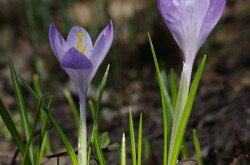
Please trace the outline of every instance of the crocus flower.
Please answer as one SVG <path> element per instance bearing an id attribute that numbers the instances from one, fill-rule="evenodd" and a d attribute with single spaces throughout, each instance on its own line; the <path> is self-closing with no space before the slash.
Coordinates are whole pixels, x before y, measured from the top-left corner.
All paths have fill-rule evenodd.
<path id="1" fill-rule="evenodd" d="M 217 23 L 222 14 L 224 8 L 227 0 L 158 0 L 158 6 L 165 23 L 171 32 L 174 38 L 181 49 L 184 55 L 184 59 L 183 72 L 186 76 L 185 84 L 189 87 L 192 69 L 194 60 L 199 49 L 204 42 L 207 37 Z"/>
<path id="2" fill-rule="evenodd" d="M 87 148 L 86 125 L 86 111 L 85 113 L 86 105 L 86 98 L 88 87 L 90 82 L 94 76 L 99 66 L 105 57 L 112 43 L 114 33 L 112 21 L 110 21 L 103 31 L 99 35 L 94 45 L 93 45 L 90 37 L 87 31 L 83 28 L 78 26 L 74 26 L 70 31 L 66 40 L 62 36 L 53 23 L 50 25 L 49 34 L 49 38 L 52 49 L 61 66 L 67 73 L 73 82 L 78 94 L 80 103 L 80 121 L 78 149 L 79 164 L 83 165 L 87 164 L 86 160 L 87 156 Z"/>
<path id="3" fill-rule="evenodd" d="M 169 149 L 169 159 L 168 164 L 176 164 L 177 154 L 173 158 L 171 154 L 175 152 L 180 149 L 176 146 L 175 140 L 177 139 L 177 129 L 182 121 L 180 121 L 188 95 L 192 70 L 194 60 L 199 49 L 202 45 L 209 34 L 217 23 L 222 14 L 224 8 L 227 0 L 158 0 L 158 6 L 165 23 L 171 32 L 174 38 L 182 51 L 184 55 L 183 69 L 182 71 L 178 93 L 174 116 Z M 166 158 L 164 156 L 164 163 L 166 162 Z"/>
<path id="4" fill-rule="evenodd" d="M 192 64 L 195 58 L 197 52 L 209 34 L 217 23 L 222 14 L 224 8 L 227 0 L 158 0 L 158 6 L 165 23 L 171 32 L 174 38 L 184 54 L 184 62 Z"/>

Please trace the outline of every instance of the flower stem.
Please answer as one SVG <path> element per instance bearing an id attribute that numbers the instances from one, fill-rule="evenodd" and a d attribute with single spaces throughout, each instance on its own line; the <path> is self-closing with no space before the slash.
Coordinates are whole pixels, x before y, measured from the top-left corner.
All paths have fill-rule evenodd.
<path id="1" fill-rule="evenodd" d="M 78 148 L 78 165 L 86 165 L 87 163 L 87 135 L 86 118 L 86 99 L 84 98 L 80 98 L 80 114 L 79 131 Z"/>
<path id="2" fill-rule="evenodd" d="M 180 81 L 179 89 L 177 99 L 174 116 L 173 121 L 174 121 L 173 124 L 171 136 L 169 154 L 169 158 L 171 158 L 172 156 L 173 150 L 179 150 L 179 149 L 174 148 L 176 144 L 175 143 L 177 132 L 177 128 L 178 128 L 181 121 L 180 120 L 183 113 L 184 107 L 185 106 L 188 95 L 190 84 L 191 77 L 192 71 L 193 63 L 184 63 Z M 170 159 L 169 159 L 168 164 L 170 164 Z"/>

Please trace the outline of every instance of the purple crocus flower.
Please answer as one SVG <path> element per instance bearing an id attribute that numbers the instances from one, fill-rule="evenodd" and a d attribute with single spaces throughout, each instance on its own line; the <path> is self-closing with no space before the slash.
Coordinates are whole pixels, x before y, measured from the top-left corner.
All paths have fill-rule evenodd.
<path id="1" fill-rule="evenodd" d="M 199 49 L 202 45 L 209 34 L 217 23 L 223 12 L 226 2 L 226 0 L 158 0 L 158 6 L 165 23 L 171 32 L 174 38 L 181 49 L 184 55 L 183 69 L 182 71 L 178 93 L 173 120 L 173 125 L 171 135 L 168 158 L 168 165 L 176 164 L 176 160 L 178 155 L 175 153 L 180 150 L 180 145 L 175 143 L 177 138 L 177 131 L 182 121 L 180 120 L 184 110 L 189 91 L 190 82 L 194 60 Z M 167 155 L 164 158 L 164 164 L 166 164 L 167 160 L 166 161 Z"/>
<path id="2" fill-rule="evenodd" d="M 185 95 L 187 95 L 189 89 L 190 83 L 191 74 L 194 60 L 199 49 L 204 42 L 207 37 L 217 23 L 222 14 L 224 8 L 227 0 L 158 0 L 158 6 L 165 23 L 171 32 L 174 38 L 181 49 L 184 55 L 184 59 L 182 75 L 182 79 L 181 83 L 185 84 L 184 91 Z M 186 99 L 181 99 L 185 103 Z"/>
<path id="3" fill-rule="evenodd" d="M 87 31 L 81 27 L 75 26 L 71 29 L 66 40 L 66 42 L 60 33 L 56 28 L 54 24 L 50 24 L 49 34 L 49 38 L 51 46 L 55 55 L 59 62 L 61 67 L 65 70 L 70 77 L 77 91 L 79 97 L 80 105 L 80 126 L 79 131 L 78 154 L 78 161 L 79 165 L 83 165 L 87 164 L 87 147 L 86 124 L 86 111 L 85 113 L 86 105 L 86 98 L 88 87 L 90 82 L 94 76 L 99 66 L 105 57 L 112 43 L 114 34 L 113 25 L 112 21 L 110 21 L 103 31 L 99 35 L 94 45 L 93 45 L 90 37 Z"/>
<path id="4" fill-rule="evenodd" d="M 217 23 L 222 14 L 224 8 L 227 0 L 158 0 L 158 6 L 165 23 L 171 32 L 174 38 L 184 54 L 184 62 L 192 64 L 195 58 L 197 52 L 209 34 Z"/>

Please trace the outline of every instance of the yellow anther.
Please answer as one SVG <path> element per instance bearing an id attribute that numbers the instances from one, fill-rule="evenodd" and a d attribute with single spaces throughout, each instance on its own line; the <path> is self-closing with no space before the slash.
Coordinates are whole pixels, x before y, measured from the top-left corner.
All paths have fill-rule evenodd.
<path id="1" fill-rule="evenodd" d="M 82 44 L 84 37 L 84 35 L 80 32 L 77 33 L 78 42 L 76 44 L 76 48 L 79 52 L 84 53 L 86 48 L 84 46 L 84 50 Z"/>
<path id="2" fill-rule="evenodd" d="M 82 54 L 83 52 L 84 54 L 87 48 L 87 44 L 85 44 L 83 50 Z"/>

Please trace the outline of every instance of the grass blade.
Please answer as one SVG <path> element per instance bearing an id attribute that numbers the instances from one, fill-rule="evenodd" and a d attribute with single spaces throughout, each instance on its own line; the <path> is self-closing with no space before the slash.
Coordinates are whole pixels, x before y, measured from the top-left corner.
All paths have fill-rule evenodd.
<path id="1" fill-rule="evenodd" d="M 33 77 L 33 85 L 36 92 L 39 97 L 42 97 L 43 93 L 42 95 L 42 92 L 40 84 L 40 79 L 38 74 L 35 74 Z"/>
<path id="2" fill-rule="evenodd" d="M 40 135 L 37 149 L 36 158 L 36 164 L 40 164 L 40 162 L 42 159 L 44 152 L 44 150 L 48 141 L 48 136 L 46 136 L 46 130 L 48 125 L 49 119 L 48 121 L 48 117 L 49 116 L 45 115 L 42 120 L 41 134 Z M 52 100 L 52 96 L 50 96 L 48 103 L 48 108 L 47 108 L 50 113 L 51 104 Z"/>
<path id="3" fill-rule="evenodd" d="M 125 133 L 123 133 L 122 137 L 121 146 L 120 161 L 120 165 L 126 165 L 126 144 Z"/>
<path id="4" fill-rule="evenodd" d="M 77 130 L 79 130 L 79 116 L 80 116 L 75 103 L 69 91 L 65 88 L 66 89 L 63 89 L 64 94 L 69 104 L 73 114 L 73 118 L 75 123 L 76 129 Z"/>
<path id="5" fill-rule="evenodd" d="M 0 100 L 0 115 L 5 124 L 9 131 L 12 136 L 13 140 L 18 147 L 18 148 L 23 156 L 24 152 L 24 146 L 23 144 L 20 136 L 13 121 L 6 108 L 1 99 Z"/>
<path id="6" fill-rule="evenodd" d="M 95 115 L 95 109 L 94 104 L 92 100 L 89 100 L 88 102 L 91 113 L 92 120 L 94 121 Z"/>
<path id="7" fill-rule="evenodd" d="M 137 165 L 141 165 L 142 161 L 142 156 L 141 158 L 142 154 L 142 113 L 140 116 L 139 124 L 138 139 L 138 151 L 137 155 L 138 157 L 138 161 Z"/>
<path id="8" fill-rule="evenodd" d="M 46 134 L 41 137 L 43 137 L 41 146 L 38 142 L 39 145 L 37 149 L 36 153 L 40 152 L 40 153 L 39 157 L 36 157 L 36 162 L 39 158 L 39 162 L 41 160 L 45 149 L 46 149 L 46 153 L 49 154 L 51 153 L 51 144 L 47 133 L 44 133 Z M 33 79 L 33 85 L 36 93 L 40 98 L 44 96 L 43 95 L 41 86 L 40 81 L 40 76 L 38 74 L 34 74 Z M 42 119 L 43 119 L 47 117 L 45 112 L 43 110 L 39 112 L 41 113 L 40 115 Z M 39 164 L 37 161 L 36 164 Z"/>
<path id="9" fill-rule="evenodd" d="M 175 165 L 176 163 L 182 142 L 185 132 L 189 117 L 191 112 L 195 97 L 198 87 L 202 74 L 205 64 L 206 60 L 206 56 L 204 56 L 200 65 L 196 73 L 190 89 L 190 91 L 185 105 L 183 113 L 180 119 L 180 121 L 182 122 L 178 123 L 177 132 L 175 137 L 173 137 L 174 141 L 172 147 L 174 148 L 170 149 L 169 156 L 169 165 Z"/>
<path id="10" fill-rule="evenodd" d="M 170 71 L 170 84 L 171 98 L 173 109 L 174 110 L 176 105 L 177 97 L 177 92 L 178 92 L 176 79 L 174 70 L 172 68 Z"/>
<path id="11" fill-rule="evenodd" d="M 26 107 L 24 103 L 24 100 L 23 95 L 20 88 L 20 84 L 19 83 L 17 74 L 15 69 L 11 58 L 9 56 L 9 66 L 11 74 L 14 90 L 17 104 L 19 112 L 21 119 L 24 132 L 26 139 L 26 141 L 28 141 L 30 133 L 30 130 L 28 117 Z M 30 159 L 33 160 L 34 160 L 34 147 L 32 143 L 29 151 Z"/>
<path id="12" fill-rule="evenodd" d="M 167 88 L 167 81 L 166 77 L 165 72 L 162 72 L 161 76 L 162 80 L 163 84 L 164 82 L 163 89 L 165 102 L 166 106 L 167 122 L 168 130 L 168 134 L 167 132 L 168 137 L 171 137 L 171 131 L 173 123 L 173 120 L 174 112 L 170 96 L 169 95 Z M 166 146 L 169 146 L 170 140 L 170 138 L 166 139 L 168 140 L 168 145 Z"/>
<path id="13" fill-rule="evenodd" d="M 130 140 L 131 145 L 132 159 L 133 165 L 137 165 L 136 150 L 135 138 L 134 131 L 133 120 L 133 116 L 131 111 L 131 107 L 129 107 L 129 124 Z"/>
<path id="14" fill-rule="evenodd" d="M 88 162 L 89 164 L 92 150 L 93 143 L 94 144 L 97 155 L 98 160 L 100 165 L 105 165 L 106 163 L 104 156 L 99 143 L 98 132 L 98 127 L 100 110 L 100 106 L 102 97 L 105 87 L 109 71 L 109 69 L 110 65 L 108 65 L 105 72 L 99 89 L 98 96 L 96 104 L 94 119 L 94 122 L 93 127 L 89 144 L 88 149 Z"/>
<path id="15" fill-rule="evenodd" d="M 148 32 L 148 36 L 152 53 L 156 70 L 157 74 L 158 81 L 160 90 L 162 106 L 163 120 L 164 137 L 163 152 L 163 165 L 167 165 L 167 161 L 168 143 L 168 125 L 168 116 L 171 116 L 167 114 L 167 109 L 165 100 L 164 93 L 162 78 L 160 70 L 158 64 L 154 48 L 151 38 L 149 33 Z"/>
<path id="16" fill-rule="evenodd" d="M 194 128 L 193 133 L 193 140 L 195 148 L 196 159 L 197 159 L 199 165 L 203 165 L 202 154 L 200 145 L 196 130 Z"/>
<path id="17" fill-rule="evenodd" d="M 42 98 L 39 102 L 38 108 L 37 108 L 34 121 L 32 125 L 31 132 L 29 138 L 29 139 L 26 145 L 24 154 L 23 156 L 22 165 L 25 165 L 26 164 L 26 160 L 29 149 L 31 144 L 33 140 L 34 135 L 36 126 L 39 118 L 40 116 L 40 112 L 42 100 Z M 35 163 L 34 161 L 36 160 L 32 160 L 33 162 L 34 165 Z"/>
<path id="18" fill-rule="evenodd" d="M 48 109 L 44 103 L 42 103 L 42 106 L 44 111 L 48 117 L 52 124 L 56 130 L 60 138 L 66 149 L 68 153 L 70 158 L 73 165 L 77 165 L 77 158 L 73 149 L 68 139 L 64 133 L 62 129 L 54 118 L 50 113 Z M 39 96 L 35 93 L 35 92 L 22 77 L 19 76 L 24 84 L 25 88 L 38 100 L 40 100 Z"/>

